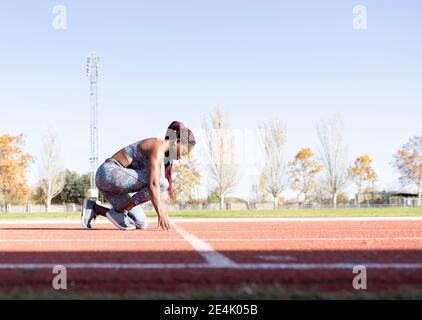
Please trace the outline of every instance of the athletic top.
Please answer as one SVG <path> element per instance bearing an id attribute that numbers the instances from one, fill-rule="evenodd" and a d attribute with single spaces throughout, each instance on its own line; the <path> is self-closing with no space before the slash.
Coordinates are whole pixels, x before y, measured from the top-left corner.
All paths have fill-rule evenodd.
<path id="1" fill-rule="evenodd" d="M 148 170 L 149 168 L 149 158 L 141 153 L 140 148 L 140 143 L 144 140 L 140 140 L 140 141 L 134 143 L 124 148 L 124 150 L 128 159 L 130 163 L 129 168 L 137 170 Z"/>
<path id="2" fill-rule="evenodd" d="M 136 170 L 149 170 L 149 158 L 141 153 L 140 148 L 140 144 L 144 141 L 142 140 L 139 141 L 134 143 L 124 148 L 128 161 L 129 160 L 130 164 L 128 168 Z M 165 156 L 163 165 L 169 161 L 173 164 L 173 161 L 169 159 L 170 158 Z M 164 168 L 162 165 L 162 172 Z"/>

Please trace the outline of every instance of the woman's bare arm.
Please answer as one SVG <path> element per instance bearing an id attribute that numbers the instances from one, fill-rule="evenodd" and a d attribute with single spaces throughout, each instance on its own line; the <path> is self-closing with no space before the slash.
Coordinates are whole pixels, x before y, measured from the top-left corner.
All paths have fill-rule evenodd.
<path id="1" fill-rule="evenodd" d="M 167 231 L 171 229 L 169 219 L 162 200 L 161 192 L 160 188 L 159 181 L 161 174 L 161 166 L 164 157 L 164 153 L 160 151 L 160 144 L 153 144 L 150 152 L 149 165 L 149 177 L 148 186 L 152 203 L 157 214 L 158 218 L 158 222 L 157 231 L 160 228 Z"/>

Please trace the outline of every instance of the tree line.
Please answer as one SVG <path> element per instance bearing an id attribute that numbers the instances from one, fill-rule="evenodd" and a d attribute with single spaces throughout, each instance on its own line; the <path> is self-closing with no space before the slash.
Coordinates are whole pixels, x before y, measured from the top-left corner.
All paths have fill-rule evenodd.
<path id="1" fill-rule="evenodd" d="M 374 190 L 378 176 L 372 165 L 373 161 L 369 155 L 365 154 L 359 156 L 349 165 L 348 148 L 344 140 L 344 131 L 343 122 L 340 117 L 335 117 L 329 120 L 324 120 L 317 123 L 315 129 L 319 144 L 315 153 L 310 147 L 305 147 L 298 151 L 292 161 L 286 162 L 285 149 L 287 138 L 287 129 L 281 120 L 275 119 L 267 123 L 263 123 L 258 126 L 264 159 L 264 164 L 260 171 L 258 186 L 262 194 L 271 197 L 275 208 L 283 202 L 282 194 L 289 188 L 297 193 L 297 199 L 306 205 L 311 200 L 322 203 L 328 195 L 332 207 L 337 207 L 338 198 L 345 198 L 345 191 L 350 183 L 354 183 L 357 190 L 357 205 L 361 203 L 361 195 L 366 189 Z M 235 189 L 239 179 L 239 165 L 234 161 L 235 155 L 235 140 L 230 128 L 229 121 L 221 108 L 217 108 L 203 124 L 205 130 L 204 141 L 207 151 L 208 163 L 208 173 L 213 181 L 211 188 L 212 192 L 218 199 L 222 209 L 226 197 Z M 400 174 L 400 182 L 402 186 L 415 185 L 417 190 L 419 207 L 422 205 L 422 136 L 415 136 L 402 146 L 393 157 L 392 165 Z M 193 162 L 182 171 L 196 170 Z M 194 186 L 186 185 L 187 190 Z"/>

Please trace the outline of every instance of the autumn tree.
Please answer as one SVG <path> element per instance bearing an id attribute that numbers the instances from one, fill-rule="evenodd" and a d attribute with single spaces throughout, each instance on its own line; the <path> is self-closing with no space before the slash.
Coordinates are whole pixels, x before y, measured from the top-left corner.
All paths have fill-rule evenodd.
<path id="1" fill-rule="evenodd" d="M 49 212 L 51 207 L 51 200 L 63 190 L 65 182 L 65 172 L 62 166 L 60 151 L 60 146 L 55 135 L 52 131 L 48 131 L 44 137 L 41 160 L 40 167 L 40 186 L 45 195 L 47 212 Z"/>
<path id="2" fill-rule="evenodd" d="M 309 148 L 302 148 L 296 155 L 293 161 L 289 162 L 289 173 L 291 186 L 292 190 L 299 192 L 299 196 L 303 194 L 304 198 L 304 204 L 308 204 L 309 197 L 312 192 L 317 186 L 316 175 L 321 171 L 323 167 L 321 163 L 315 158 L 313 151 Z"/>
<path id="3" fill-rule="evenodd" d="M 15 203 L 22 203 L 27 199 L 30 193 L 30 189 L 27 180 L 26 174 L 31 158 L 29 154 L 24 152 L 22 148 L 24 144 L 23 134 L 15 136 L 9 135 L 4 135 L 0 136 L 0 202 Z"/>
<path id="4" fill-rule="evenodd" d="M 214 182 L 219 200 L 220 200 L 220 210 L 223 209 L 224 201 L 225 197 L 231 192 L 237 183 L 238 175 L 238 165 L 235 160 L 235 139 L 229 125 L 228 119 L 221 108 L 217 108 L 210 116 L 209 121 L 204 121 L 204 137 L 206 150 L 208 154 L 207 159 L 208 167 L 210 175 Z"/>
<path id="5" fill-rule="evenodd" d="M 397 153 L 394 157 L 394 167 L 397 168 L 400 173 L 400 181 L 402 185 L 416 185 L 418 192 L 418 206 L 422 206 L 422 136 L 415 136 L 408 141 Z"/>
<path id="6" fill-rule="evenodd" d="M 357 188 L 357 203 L 359 207 L 361 200 L 361 194 L 366 184 L 370 184 L 373 185 L 377 178 L 377 175 L 372 167 L 372 159 L 367 155 L 362 155 L 355 160 L 354 165 L 348 168 L 348 174 L 351 179 L 355 184 Z"/>
<path id="7" fill-rule="evenodd" d="M 320 144 L 320 155 L 324 168 L 322 176 L 320 180 L 320 186 L 331 195 L 333 208 L 337 208 L 337 198 L 340 193 L 344 192 L 348 182 L 347 165 L 347 149 L 343 139 L 343 122 L 340 117 L 336 117 L 329 121 L 321 121 L 316 128 Z"/>
<path id="8" fill-rule="evenodd" d="M 184 158 L 173 166 L 173 173 L 174 189 L 173 189 L 176 202 L 181 203 L 185 203 L 193 200 L 193 191 L 199 184 L 201 176 L 199 171 L 196 166 L 196 161 L 191 158 Z"/>
<path id="9" fill-rule="evenodd" d="M 338 194 L 337 201 L 338 204 L 347 204 L 349 202 L 349 198 L 347 194 L 344 192 L 342 192 Z"/>
<path id="10" fill-rule="evenodd" d="M 272 196 L 275 209 L 278 204 L 278 200 L 277 200 L 285 189 L 288 183 L 287 169 L 284 160 L 284 149 L 287 137 L 287 130 L 284 124 L 280 120 L 276 119 L 270 122 L 262 124 L 259 126 L 265 158 L 265 164 L 261 171 L 260 180 L 260 186 L 264 191 L 264 192 Z"/>

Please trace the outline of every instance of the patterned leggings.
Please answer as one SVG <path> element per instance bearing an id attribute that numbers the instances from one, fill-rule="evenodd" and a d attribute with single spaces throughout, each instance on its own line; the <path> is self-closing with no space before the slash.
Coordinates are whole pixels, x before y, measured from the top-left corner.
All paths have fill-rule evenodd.
<path id="1" fill-rule="evenodd" d="M 132 198 L 136 206 L 141 204 L 150 200 L 150 196 L 148 186 L 148 170 L 136 170 L 123 167 L 119 162 L 112 158 L 109 158 L 98 168 L 95 181 L 98 188 L 107 200 L 115 207 L 119 206 Z M 159 181 L 161 192 L 164 192 L 169 187 L 167 179 L 161 176 Z"/>

